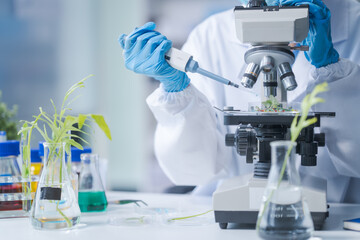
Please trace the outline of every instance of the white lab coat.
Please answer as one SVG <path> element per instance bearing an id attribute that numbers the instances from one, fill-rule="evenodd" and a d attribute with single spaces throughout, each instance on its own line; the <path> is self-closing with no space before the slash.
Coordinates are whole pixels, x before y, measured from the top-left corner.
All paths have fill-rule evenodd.
<path id="1" fill-rule="evenodd" d="M 246 164 L 244 158 L 237 155 L 234 148 L 225 146 L 225 133 L 234 133 L 235 127 L 223 126 L 223 114 L 212 107 L 233 106 L 238 109 L 246 110 L 249 102 L 259 102 L 260 84 L 256 84 L 252 90 L 247 90 L 241 87 L 240 90 L 226 86 L 196 74 L 188 74 L 192 82 L 184 91 L 175 93 L 167 93 L 160 87 L 148 97 L 147 102 L 158 122 L 155 137 L 155 152 L 160 165 L 169 178 L 177 185 L 195 185 L 199 186 L 196 191 L 211 194 L 221 179 L 253 172 L 253 165 Z M 318 160 L 318 167 L 301 167 L 300 171 L 306 176 L 308 174 L 326 179 L 328 183 L 328 200 L 332 202 L 353 201 L 360 201 L 360 129 L 358 125 L 360 117 L 358 106 L 360 102 L 360 4 L 354 0 L 325 0 L 332 13 L 332 33 L 334 45 L 341 57 L 340 62 L 318 69 L 314 68 L 306 59 L 303 53 L 299 53 L 293 66 L 293 70 L 297 79 L 298 89 L 288 93 L 288 101 L 301 101 L 305 94 L 310 91 L 315 84 L 325 81 L 329 83 L 330 90 L 321 96 L 326 99 L 326 103 L 317 106 L 316 111 L 331 111 L 336 112 L 336 118 L 330 119 L 321 119 L 321 131 L 326 133 L 326 147 L 319 149 Z M 250 46 L 240 43 L 236 36 L 233 9 L 210 17 L 194 29 L 183 48 L 183 50 L 193 55 L 202 68 L 209 70 L 238 84 L 245 66 L 244 54 Z"/>

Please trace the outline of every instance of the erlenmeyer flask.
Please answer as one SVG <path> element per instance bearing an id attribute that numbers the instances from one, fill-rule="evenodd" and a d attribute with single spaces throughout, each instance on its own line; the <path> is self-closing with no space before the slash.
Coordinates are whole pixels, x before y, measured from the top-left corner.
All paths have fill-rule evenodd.
<path id="1" fill-rule="evenodd" d="M 99 170 L 99 160 L 97 154 L 81 154 L 81 165 L 79 185 L 79 205 L 82 212 L 87 212 L 102 211 L 106 210 L 107 205 L 107 201 L 104 188 L 100 177 Z"/>
<path id="2" fill-rule="evenodd" d="M 65 164 L 65 143 L 58 144 L 44 143 L 44 166 L 37 189 L 31 212 L 31 221 L 33 226 L 38 229 L 62 229 L 71 228 L 80 222 L 80 211 L 75 193 L 72 187 L 70 178 L 67 172 L 67 168 Z"/>
<path id="3" fill-rule="evenodd" d="M 307 204 L 304 199 L 302 192 L 299 173 L 296 168 L 294 151 L 297 144 L 289 141 L 278 141 L 271 144 L 272 163 L 267 186 L 264 195 L 262 205 L 259 212 L 257 224 L 257 230 L 260 237 L 264 239 L 306 239 L 310 238 L 314 228 L 312 219 Z"/>

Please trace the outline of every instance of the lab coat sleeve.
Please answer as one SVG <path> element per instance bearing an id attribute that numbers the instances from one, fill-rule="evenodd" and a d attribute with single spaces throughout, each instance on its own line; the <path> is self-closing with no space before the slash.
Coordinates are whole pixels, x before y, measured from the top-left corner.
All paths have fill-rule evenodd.
<path id="1" fill-rule="evenodd" d="M 148 97 L 147 102 L 158 123 L 154 141 L 156 157 L 161 167 L 168 177 L 177 185 L 206 185 L 210 182 L 229 176 L 234 170 L 232 162 L 232 149 L 225 146 L 225 137 L 226 129 L 223 125 L 222 114 L 214 110 L 213 106 L 222 107 L 223 103 L 218 101 L 223 97 L 223 86 L 205 78 L 198 74 L 187 73 L 192 82 L 184 91 L 172 93 L 165 92 L 161 86 Z M 182 49 L 193 56 L 195 60 L 200 62 L 203 68 L 213 70 L 212 66 L 217 66 L 216 57 L 211 57 L 215 50 L 213 40 L 215 35 L 214 30 L 220 28 L 218 22 L 214 17 L 210 17 L 194 29 L 189 36 L 187 41 Z"/>
<path id="2" fill-rule="evenodd" d="M 313 69 L 311 76 L 312 80 L 307 92 L 309 92 L 318 84 L 326 81 L 329 85 L 329 91 L 321 94 L 321 97 L 325 99 L 325 103 L 316 104 L 315 111 L 322 112 L 336 112 L 336 118 L 321 118 L 321 129 L 326 135 L 326 145 L 332 161 L 339 174 L 352 177 L 360 177 L 360 128 L 359 124 L 360 116 L 359 106 L 360 100 L 360 67 L 355 63 L 345 59 L 341 59 L 338 63 L 333 64 L 317 69 Z M 326 161 L 325 158 L 320 160 Z"/>
<path id="3" fill-rule="evenodd" d="M 161 86 L 157 89 L 147 98 L 147 102 L 158 123 L 155 135 L 155 153 L 160 165 L 168 177 L 177 185 L 199 185 L 204 184 L 220 175 L 224 170 L 224 163 L 221 156 L 223 147 L 218 139 L 223 138 L 217 130 L 216 126 L 217 122 L 214 111 L 207 98 L 191 84 L 184 91 L 173 93 L 165 92 Z"/>

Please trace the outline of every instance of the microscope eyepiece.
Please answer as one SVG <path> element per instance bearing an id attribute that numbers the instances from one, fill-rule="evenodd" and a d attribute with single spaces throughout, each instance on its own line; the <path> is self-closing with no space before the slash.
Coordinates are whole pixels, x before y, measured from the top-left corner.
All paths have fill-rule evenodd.
<path id="1" fill-rule="evenodd" d="M 297 84 L 294 73 L 293 72 L 289 63 L 287 62 L 283 62 L 285 63 L 280 64 L 278 68 L 280 76 L 280 80 L 282 81 L 284 87 L 287 91 L 291 91 L 297 88 Z"/>
<path id="2" fill-rule="evenodd" d="M 247 67 L 241 81 L 241 83 L 244 87 L 249 88 L 253 88 L 253 87 L 257 80 L 260 72 L 260 67 L 259 65 L 254 63 L 250 63 Z"/>

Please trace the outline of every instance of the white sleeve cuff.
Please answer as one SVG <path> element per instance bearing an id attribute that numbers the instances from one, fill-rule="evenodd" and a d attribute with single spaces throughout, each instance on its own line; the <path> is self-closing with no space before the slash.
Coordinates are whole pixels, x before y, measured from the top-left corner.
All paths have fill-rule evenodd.
<path id="1" fill-rule="evenodd" d="M 348 76 L 354 71 L 354 65 L 356 64 L 346 59 L 341 59 L 336 63 L 330 64 L 324 67 L 319 68 L 315 68 L 315 67 L 311 70 L 310 75 L 314 80 L 321 80 L 329 82 L 331 82 L 343 79 Z"/>

